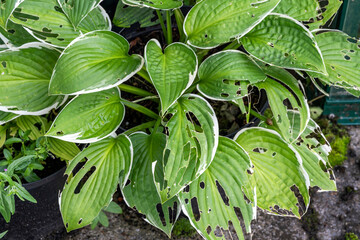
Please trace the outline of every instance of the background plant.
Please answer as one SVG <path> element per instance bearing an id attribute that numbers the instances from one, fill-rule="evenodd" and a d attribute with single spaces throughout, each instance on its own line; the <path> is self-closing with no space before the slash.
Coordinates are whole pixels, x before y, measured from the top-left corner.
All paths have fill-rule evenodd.
<path id="1" fill-rule="evenodd" d="M 359 97 L 360 75 L 359 41 L 339 31 L 322 28 L 339 9 L 342 1 L 332 0 L 326 2 L 311 0 L 304 1 L 280 0 L 259 1 L 255 0 L 199 0 L 185 17 L 181 11 L 182 1 L 151 1 L 125 0 L 119 3 L 115 20 L 119 26 L 127 27 L 138 21 L 143 27 L 160 23 L 166 43 L 152 38 L 146 45 L 143 56 L 135 54 L 129 55 L 129 44 L 125 38 L 111 31 L 111 24 L 107 15 L 99 4 L 100 0 L 84 1 L 36 0 L 8 1 L 3 2 L 1 39 L 5 50 L 0 53 L 0 110 L 10 115 L 3 122 L 19 115 L 41 115 L 60 107 L 61 111 L 46 134 L 49 138 L 70 142 L 91 144 L 71 160 L 66 172 L 69 177 L 60 198 L 60 207 L 66 229 L 70 231 L 90 224 L 110 202 L 119 185 L 127 204 L 146 216 L 146 220 L 170 235 L 181 209 L 198 232 L 206 239 L 226 238 L 232 225 L 239 238 L 243 238 L 242 220 L 245 232 L 250 232 L 251 221 L 256 217 L 256 207 L 276 215 L 300 217 L 306 212 L 309 202 L 309 187 L 317 186 L 324 191 L 335 191 L 336 187 L 328 157 L 331 148 L 317 125 L 310 117 L 310 110 L 299 78 L 310 78 L 317 87 L 320 83 L 341 87 Z M 255 116 L 262 120 L 259 127 L 244 128 L 232 139 L 220 136 L 216 114 L 207 99 L 237 104 L 244 114 Z M 123 121 L 127 107 L 144 114 L 144 123 L 116 136 L 115 132 Z M 253 108 L 253 91 L 265 91 L 271 110 L 264 117 Z M 152 92 L 124 83 L 136 74 L 154 87 Z M 173 42 L 172 15 L 178 27 L 179 42 Z M 134 101 L 124 99 L 121 94 L 125 91 L 144 98 Z M 156 111 L 145 107 L 141 104 L 145 99 L 154 101 Z M 76 172 L 78 164 L 84 165 Z M 158 20 L 152 21 L 156 13 Z"/>

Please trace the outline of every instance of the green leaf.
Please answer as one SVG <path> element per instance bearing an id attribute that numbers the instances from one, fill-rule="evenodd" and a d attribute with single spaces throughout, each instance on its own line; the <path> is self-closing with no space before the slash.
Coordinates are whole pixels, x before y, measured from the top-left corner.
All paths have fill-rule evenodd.
<path id="1" fill-rule="evenodd" d="M 7 128 L 3 126 L 0 126 L 0 148 L 2 148 L 5 143 L 7 134 L 6 135 Z"/>
<path id="2" fill-rule="evenodd" d="M 95 31 L 86 34 L 76 39 L 65 49 L 55 67 L 51 80 L 49 90 L 50 94 L 71 94 L 73 95 L 87 93 L 96 92 L 112 88 L 126 81 L 142 68 L 143 64 L 143 58 L 138 55 L 128 55 L 129 45 L 126 39 L 116 33 L 108 31 Z"/>
<path id="3" fill-rule="evenodd" d="M 14 171 L 23 169 L 24 168 L 28 166 L 31 162 L 31 160 L 36 156 L 34 155 L 30 155 L 28 156 L 24 156 L 20 158 L 13 161 L 7 168 L 7 174 L 11 176 L 13 175 Z"/>
<path id="4" fill-rule="evenodd" d="M 108 227 L 109 225 L 109 221 L 105 213 L 101 211 L 98 216 L 98 219 L 101 224 L 105 227 Z"/>
<path id="5" fill-rule="evenodd" d="M 0 27 L 7 29 L 7 25 L 9 18 L 12 14 L 15 9 L 16 8 L 17 8 L 20 3 L 24 1 L 25 0 L 5 0 L 1 2 L 0 11 Z"/>
<path id="6" fill-rule="evenodd" d="M 16 194 L 23 202 L 24 200 L 24 199 L 32 203 L 37 203 L 37 201 L 23 186 L 16 182 L 14 182 L 14 184 L 16 188 Z"/>
<path id="7" fill-rule="evenodd" d="M 52 71 L 59 56 L 59 52 L 56 50 L 47 48 L 47 47 L 40 43 L 31 43 L 12 50 L 8 50 L 0 52 L 0 110 L 17 114 L 32 115 L 40 115 L 48 113 L 51 109 L 56 108 L 63 102 L 64 97 L 60 96 L 48 96 L 48 87 Z"/>
<path id="8" fill-rule="evenodd" d="M 187 94 L 180 98 L 177 103 L 170 108 L 169 113 L 173 115 L 166 124 L 169 134 L 169 136 L 164 153 L 164 163 L 167 163 L 163 166 L 164 172 L 164 181 L 160 181 L 155 179 L 162 202 L 164 202 L 176 195 L 188 184 L 200 176 L 209 166 L 214 158 L 218 142 L 219 131 L 218 124 L 215 113 L 208 102 L 199 96 L 191 94 Z"/>
<path id="9" fill-rule="evenodd" d="M 27 28 L 32 35 L 41 41 L 58 47 L 65 48 L 69 43 L 80 35 L 80 32 L 85 33 L 96 30 L 110 30 L 111 26 L 110 20 L 103 8 L 100 6 L 91 11 L 87 16 L 80 24 L 77 29 L 75 29 L 65 14 L 56 0 L 26 0 L 15 10 L 11 20 L 16 23 L 22 25 Z"/>
<path id="10" fill-rule="evenodd" d="M 360 40 L 349 36 L 347 34 L 340 31 L 326 30 L 328 32 L 321 32 L 321 30 L 315 30 L 315 37 L 318 42 L 323 55 L 328 75 L 326 76 L 314 73 L 308 73 L 313 77 L 319 78 L 323 83 L 344 88 L 350 91 L 360 91 Z"/>
<path id="11" fill-rule="evenodd" d="M 0 125 L 2 125 L 15 119 L 19 117 L 20 115 L 12 113 L 0 111 Z"/>
<path id="12" fill-rule="evenodd" d="M 21 143 L 24 141 L 22 139 L 18 138 L 13 137 L 15 138 L 10 138 L 5 141 L 4 145 L 10 145 L 16 143 Z"/>
<path id="13" fill-rule="evenodd" d="M 12 21 L 8 21 L 7 28 L 7 30 L 4 29 L 0 27 L 0 37 L 2 34 L 2 38 L 6 41 L 5 42 L 6 45 L 11 47 L 15 46 L 18 47 L 27 43 L 33 42 L 37 42 L 37 41 L 29 32 L 24 29 L 24 27 L 18 24 L 13 23 Z"/>
<path id="14" fill-rule="evenodd" d="M 166 144 L 166 135 L 159 133 L 153 133 L 151 136 L 144 133 L 136 133 L 130 136 L 130 137 L 134 147 L 134 160 L 129 178 L 130 183 L 123 188 L 123 195 L 125 200 L 129 207 L 135 208 L 138 212 L 146 216 L 146 220 L 154 226 L 165 232 L 169 236 L 178 216 L 180 212 L 180 205 L 175 197 L 163 204 L 158 193 L 154 183 L 154 179 L 162 178 L 163 176 L 162 162 L 164 149 Z M 155 163 L 160 163 L 154 170 L 153 167 Z"/>
<path id="15" fill-rule="evenodd" d="M 99 5 L 102 0 L 85 0 L 87 1 L 79 0 L 58 0 L 58 2 L 62 9 L 73 25 L 76 28 L 85 17 L 94 9 Z"/>
<path id="16" fill-rule="evenodd" d="M 49 150 L 58 157 L 59 157 L 68 161 L 69 161 L 76 157 L 76 155 L 80 153 L 80 151 L 76 144 L 60 140 L 61 139 L 52 138 L 50 137 L 46 140 L 48 140 L 49 146 Z"/>
<path id="17" fill-rule="evenodd" d="M 100 211 L 112 201 L 112 197 L 117 187 L 120 177 L 122 184 L 126 182 L 132 163 L 133 154 L 132 145 L 130 140 L 126 135 L 121 135 L 116 138 L 111 137 L 96 143 L 92 144 L 81 153 L 74 158 L 70 163 L 65 173 L 70 176 L 78 164 L 86 157 L 87 161 L 85 164 L 74 176 L 69 178 L 60 197 L 60 208 L 67 231 L 71 231 L 85 226 L 91 223 L 98 215 Z"/>
<path id="18" fill-rule="evenodd" d="M 263 72 L 255 62 L 242 52 L 234 50 L 227 50 L 215 54 L 206 59 L 200 66 L 198 75 L 200 81 L 197 87 L 202 94 L 211 99 L 218 100 L 229 101 L 239 99 L 246 96 L 242 91 L 242 85 L 247 88 L 248 84 L 253 84 L 260 81 L 263 81 L 267 78 Z M 246 88 L 244 92 L 248 92 Z"/>
<path id="19" fill-rule="evenodd" d="M 336 14 L 340 8 L 343 2 L 343 0 L 330 0 L 324 1 L 318 0 L 323 4 L 321 8 L 321 13 L 313 20 L 315 21 L 308 24 L 311 30 L 317 29 L 322 27 L 327 24 L 328 24 L 334 20 Z"/>
<path id="20" fill-rule="evenodd" d="M 143 28 L 153 26 L 159 24 L 159 20 L 157 17 L 156 11 L 153 9 L 147 8 L 133 7 L 126 5 L 121 1 L 119 1 L 116 10 L 113 20 L 114 25 L 119 26 L 117 27 L 129 28 L 134 24 L 138 22 L 139 22 L 141 28 Z M 166 12 L 162 12 L 164 16 Z M 153 19 L 156 18 L 156 20 Z"/>
<path id="21" fill-rule="evenodd" d="M 275 8 L 274 12 L 287 15 L 299 21 L 311 21 L 309 20 L 315 21 L 318 16 L 321 9 L 319 2 L 319 0 L 304 0 L 300 1 L 296 0 L 281 0 L 281 1 L 277 7 Z"/>
<path id="22" fill-rule="evenodd" d="M 326 71 L 321 53 L 313 35 L 308 29 L 299 22 L 285 15 L 277 14 L 270 14 L 258 25 L 246 35 L 241 40 L 245 48 L 251 55 L 260 60 L 271 65 L 285 68 L 311 71 L 315 72 L 326 73 Z"/>
<path id="23" fill-rule="evenodd" d="M 7 149 L 5 149 L 7 148 L 3 149 L 3 154 L 5 158 L 5 159 L 9 161 L 13 159 L 11 152 Z"/>
<path id="24" fill-rule="evenodd" d="M 54 121 L 46 136 L 57 138 L 64 141 L 80 143 L 90 143 L 98 141 L 107 137 L 114 133 L 120 125 L 125 115 L 125 108 L 120 99 L 120 91 L 117 87 L 100 92 L 90 94 L 80 95 L 76 97 L 66 105 L 66 106 L 59 114 Z"/>
<path id="25" fill-rule="evenodd" d="M 1 239 L 6 235 L 8 231 L 3 231 L 5 232 L 0 233 L 0 239 Z"/>
<path id="26" fill-rule="evenodd" d="M 145 48 L 145 53 L 146 67 L 152 81 L 160 97 L 162 109 L 162 113 L 165 114 L 166 112 L 186 90 L 193 82 L 196 76 L 198 63 L 196 55 L 192 49 L 183 43 L 175 43 L 168 46 L 163 52 L 160 44 L 157 39 L 152 39 L 147 44 Z"/>
<path id="27" fill-rule="evenodd" d="M 13 201 L 14 197 L 13 195 L 7 195 L 7 192 L 3 191 L 0 191 L 0 213 L 6 222 L 9 223 L 11 219 L 11 202 Z"/>
<path id="28" fill-rule="evenodd" d="M 276 7 L 280 0 L 269 0 L 265 1 L 253 0 L 226 0 L 222 1 L 214 0 L 202 0 L 195 5 L 190 11 L 186 17 L 184 24 L 184 31 L 188 38 L 187 43 L 195 47 L 202 48 L 213 48 L 219 45 L 230 41 L 235 38 L 239 38 L 247 33 L 261 21 L 267 15 Z"/>
<path id="29" fill-rule="evenodd" d="M 192 224 L 198 231 L 203 236 L 207 239 L 212 239 L 225 238 L 225 235 L 221 236 L 214 234 L 220 227 L 223 234 L 229 233 L 230 229 L 229 222 L 231 222 L 239 239 L 243 239 L 242 230 L 240 220 L 244 221 L 247 232 L 250 232 L 250 224 L 255 215 L 254 202 L 256 202 L 254 189 L 251 186 L 250 180 L 252 172 L 252 165 L 247 154 L 236 142 L 224 137 L 219 137 L 219 145 L 214 159 L 209 167 L 199 178 L 192 182 L 188 188 L 179 193 L 179 198 L 183 207 Z M 236 169 L 236 172 L 231 170 Z"/>
<path id="30" fill-rule="evenodd" d="M 234 138 L 237 143 L 244 148 L 249 155 L 254 167 L 254 176 L 256 185 L 257 199 L 257 203 L 259 207 L 273 214 L 286 215 L 300 217 L 305 213 L 309 203 L 309 194 L 308 190 L 309 184 L 309 178 L 303 167 L 300 157 L 294 148 L 286 143 L 275 131 L 255 127 L 242 130 Z M 305 206 L 300 203 L 303 202 Z"/>
<path id="31" fill-rule="evenodd" d="M 123 212 L 121 207 L 116 203 L 114 202 L 110 202 L 110 203 L 104 210 L 104 211 L 116 214 L 121 214 Z"/>
<path id="32" fill-rule="evenodd" d="M 153 0 L 149 1 L 137 0 L 122 0 L 123 3 L 132 6 L 143 7 L 156 9 L 167 10 L 178 8 L 179 8 L 183 5 L 183 1 L 181 0 Z"/>
<path id="33" fill-rule="evenodd" d="M 32 132 L 29 134 L 29 138 L 34 141 L 43 136 L 44 136 L 45 133 L 47 129 L 46 128 L 46 124 L 43 119 L 39 116 L 20 116 L 20 117 L 16 119 L 16 123 L 19 128 L 23 131 L 25 132 L 29 130 Z"/>

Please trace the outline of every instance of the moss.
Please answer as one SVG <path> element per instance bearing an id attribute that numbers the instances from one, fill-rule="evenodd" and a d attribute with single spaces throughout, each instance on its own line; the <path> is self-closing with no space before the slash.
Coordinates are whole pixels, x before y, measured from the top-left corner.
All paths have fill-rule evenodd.
<path id="1" fill-rule="evenodd" d="M 301 218 L 302 227 L 308 234 L 310 240 L 317 239 L 316 234 L 318 232 L 319 224 L 319 215 L 314 208 L 310 207 L 309 208 L 306 214 Z"/>
<path id="2" fill-rule="evenodd" d="M 189 237 L 193 236 L 196 232 L 197 231 L 193 228 L 188 219 L 184 218 L 179 218 L 179 219 L 175 224 L 174 228 L 173 229 L 172 235 L 175 236 L 185 236 Z"/>
<path id="3" fill-rule="evenodd" d="M 358 236 L 353 233 L 346 233 L 345 235 L 345 239 L 348 240 L 359 240 Z"/>

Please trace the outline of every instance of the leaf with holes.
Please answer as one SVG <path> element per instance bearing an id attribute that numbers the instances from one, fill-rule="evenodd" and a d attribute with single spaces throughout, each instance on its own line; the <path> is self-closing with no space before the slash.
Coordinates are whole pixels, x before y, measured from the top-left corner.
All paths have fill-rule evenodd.
<path id="1" fill-rule="evenodd" d="M 15 119 L 19 117 L 20 115 L 12 113 L 0 111 L 0 125 L 2 125 Z"/>
<path id="2" fill-rule="evenodd" d="M 159 21 L 155 10 L 150 8 L 145 8 L 133 7 L 126 5 L 121 1 L 119 1 L 116 10 L 113 20 L 114 25 L 118 26 L 119 27 L 129 28 L 134 24 L 138 22 L 139 22 L 141 28 L 153 26 L 159 24 Z M 164 15 L 164 11 L 162 14 Z"/>
<path id="3" fill-rule="evenodd" d="M 323 54 L 324 59 L 328 74 L 328 76 L 312 73 L 308 73 L 313 77 L 319 78 L 323 82 L 326 84 L 342 87 L 350 90 L 360 91 L 360 40 L 353 38 L 342 32 L 338 31 L 327 30 L 327 32 L 320 32 L 322 31 L 317 29 L 315 37 Z"/>
<path id="4" fill-rule="evenodd" d="M 76 157 L 76 155 L 80 153 L 80 151 L 76 144 L 60 140 L 61 139 L 52 138 L 48 138 L 49 148 L 50 151 L 58 157 L 63 159 L 67 161 L 69 161 Z"/>
<path id="5" fill-rule="evenodd" d="M 3 126 L 0 125 L 0 148 L 2 148 L 6 141 L 7 133 L 7 127 Z"/>
<path id="6" fill-rule="evenodd" d="M 155 9 L 167 10 L 179 8 L 183 5 L 183 1 L 181 0 L 150 0 L 152 1 L 146 0 L 122 0 L 123 3 L 131 6 L 144 7 Z"/>
<path id="7" fill-rule="evenodd" d="M 13 15 L 10 19 L 14 22 L 27 28 L 32 35 L 41 41 L 58 47 L 65 48 L 69 43 L 80 35 L 80 32 L 85 33 L 96 30 L 110 30 L 111 24 L 109 18 L 104 9 L 100 6 L 91 11 L 87 16 L 80 24 L 77 29 L 75 29 L 65 14 L 56 0 L 26 0 L 15 10 Z"/>
<path id="8" fill-rule="evenodd" d="M 7 25 L 7 30 L 0 28 L 0 37 L 2 34 L 2 38 L 4 38 L 6 45 L 10 46 L 14 46 L 18 47 L 27 43 L 34 42 L 38 41 L 29 33 L 29 32 L 24 29 L 21 25 L 13 23 L 12 21 L 9 21 Z"/>
<path id="9" fill-rule="evenodd" d="M 320 2 L 321 6 L 321 12 L 317 18 L 315 18 L 313 22 L 311 20 L 309 24 L 308 23 L 310 30 L 312 30 L 317 29 L 322 27 L 327 24 L 328 25 L 333 21 L 343 2 L 343 0 L 317 0 Z"/>
<path id="10" fill-rule="evenodd" d="M 187 94 L 180 98 L 175 105 L 170 108 L 169 112 L 172 116 L 166 124 L 169 132 L 169 138 L 167 142 L 164 154 L 164 163 L 167 163 L 163 166 L 164 172 L 164 181 L 160 181 L 155 180 L 163 203 L 175 195 L 182 189 L 202 174 L 208 167 L 211 163 L 214 157 L 218 143 L 218 137 L 219 131 L 218 124 L 215 113 L 208 102 L 199 96 L 191 94 Z"/>
<path id="11" fill-rule="evenodd" d="M 72 24 L 76 28 L 85 17 L 94 9 L 99 5 L 102 0 L 89 0 L 85 1 L 81 0 L 58 0 L 58 2 L 62 9 L 69 19 Z"/>
<path id="12" fill-rule="evenodd" d="M 215 54 L 206 59 L 200 66 L 198 75 L 200 81 L 197 87 L 200 92 L 208 98 L 216 100 L 229 101 L 238 99 L 246 96 L 248 84 L 253 84 L 260 81 L 264 81 L 267 77 L 255 62 L 242 52 L 234 50 L 227 50 Z"/>
<path id="13" fill-rule="evenodd" d="M 321 53 L 318 47 L 314 37 L 308 29 L 299 22 L 285 15 L 276 14 L 272 14 L 268 16 L 258 25 L 251 31 L 241 39 L 245 49 L 253 56 L 262 61 L 271 65 L 285 68 L 311 71 L 323 73 L 326 73 L 326 71 Z"/>
<path id="14" fill-rule="evenodd" d="M 318 16 L 321 9 L 320 7 L 319 0 L 304 0 L 300 1 L 296 0 L 282 0 L 276 8 L 275 8 L 274 12 L 287 15 L 299 21 L 306 21 L 315 20 Z"/>
<path id="15" fill-rule="evenodd" d="M 244 35 L 259 23 L 267 15 L 276 7 L 280 0 L 269 0 L 265 1 L 253 0 L 226 0 L 222 1 L 214 0 L 202 0 L 195 5 L 190 11 L 186 17 L 184 24 L 184 31 L 188 38 L 187 43 L 195 47 L 202 48 L 213 48 L 219 45 L 230 41 L 235 38 L 238 38 Z"/>
<path id="16" fill-rule="evenodd" d="M 123 119 L 125 114 L 125 109 L 123 104 L 120 99 L 120 92 L 118 88 L 114 88 L 104 91 L 90 94 L 80 95 L 75 98 L 67 104 L 63 110 L 59 114 L 54 121 L 46 136 L 57 138 L 66 141 L 78 143 L 90 143 L 95 142 L 107 137 L 116 131 Z"/>
<path id="17" fill-rule="evenodd" d="M 171 199 L 162 205 L 161 200 L 154 183 L 154 178 L 163 178 L 163 171 L 162 167 L 163 153 L 166 143 L 166 135 L 159 133 L 153 133 L 151 136 L 144 133 L 135 133 L 130 137 L 134 147 L 134 160 L 132 169 L 129 178 L 130 182 L 122 189 L 126 203 L 133 208 L 135 207 L 138 212 L 145 215 L 148 222 L 165 232 L 169 237 L 180 211 L 180 206 L 176 197 Z M 156 167 L 154 171 L 153 167 L 156 163 Z"/>
<path id="18" fill-rule="evenodd" d="M 271 78 L 268 78 L 263 82 L 256 83 L 255 86 L 266 91 L 267 96 L 271 110 L 274 116 L 273 120 L 280 130 L 284 139 L 290 142 L 295 141 L 305 129 L 310 118 L 310 111 L 305 97 L 299 87 L 299 85 L 294 77 L 285 70 L 273 68 L 274 67 L 264 68 L 265 73 L 272 77 L 276 78 L 278 81 Z M 301 121 L 299 122 L 299 126 L 293 126 L 287 114 L 287 109 L 293 109 L 299 111 Z M 293 130 L 298 127 L 301 131 L 295 131 Z"/>
<path id="19" fill-rule="evenodd" d="M 132 163 L 133 155 L 132 143 L 128 137 L 123 134 L 115 138 L 110 137 L 97 143 L 92 144 L 75 157 L 70 163 L 65 173 L 69 177 L 60 196 L 60 208 L 62 215 L 63 221 L 68 232 L 77 229 L 81 228 L 91 223 L 98 215 L 100 211 L 112 201 L 112 197 L 116 190 L 120 178 L 123 185 L 127 180 Z M 76 174 L 72 175 L 84 158 L 86 162 Z"/>
<path id="20" fill-rule="evenodd" d="M 257 201 L 257 205 L 261 208 L 271 213 L 275 214 L 293 216 L 300 218 L 307 210 L 309 203 L 309 194 L 308 190 L 309 184 L 309 178 L 303 167 L 300 157 L 294 148 L 286 143 L 275 131 L 253 127 L 255 128 L 245 129 L 239 132 L 234 138 L 237 143 L 244 148 L 249 155 L 254 167 L 254 177 L 256 185 Z"/>
<path id="21" fill-rule="evenodd" d="M 192 224 L 205 239 L 212 239 L 225 238 L 222 234 L 226 234 L 232 235 L 234 231 L 230 231 L 230 221 L 233 226 L 237 235 L 238 239 L 243 239 L 243 233 L 239 219 L 245 222 L 246 231 L 250 233 L 250 225 L 252 220 L 255 216 L 254 203 L 256 202 L 254 189 L 251 185 L 250 179 L 252 172 L 252 165 L 247 154 L 236 142 L 224 137 L 219 137 L 219 145 L 214 159 L 209 167 L 199 178 L 194 181 L 183 191 L 179 193 L 179 198 L 186 214 L 189 218 Z M 222 236 L 214 234 L 221 229 Z M 235 168 L 237 172 L 230 171 Z"/>
<path id="22" fill-rule="evenodd" d="M 96 92 L 112 88 L 127 80 L 143 67 L 143 58 L 139 55 L 128 55 L 129 45 L 126 39 L 116 33 L 108 31 L 95 31 L 84 35 L 74 40 L 64 51 L 60 57 L 54 69 L 49 88 L 49 92 L 54 95 L 65 94 L 71 94 L 73 95 L 87 93 Z"/>
<path id="23" fill-rule="evenodd" d="M 20 3 L 24 1 L 25 0 L 3 0 L 2 2 L 1 0 L 0 13 L 0 27 L 7 29 L 7 25 L 8 21 L 14 10 L 18 7 Z"/>
<path id="24" fill-rule="evenodd" d="M 192 49 L 186 45 L 181 43 L 174 43 L 168 46 L 163 52 L 160 44 L 156 39 L 152 39 L 147 44 L 145 48 L 145 53 L 146 67 L 152 81 L 160 97 L 162 110 L 163 115 L 168 110 L 193 82 L 196 76 L 198 63 L 196 55 Z"/>
<path id="25" fill-rule="evenodd" d="M 35 115 L 40 115 L 48 113 L 51 109 L 56 108 L 62 104 L 64 97 L 62 96 L 48 96 L 48 88 L 52 71 L 59 56 L 59 52 L 56 50 L 48 48 L 42 44 L 38 43 L 30 43 L 13 50 L 0 51 L 0 111 L 12 112 L 16 114 Z"/>

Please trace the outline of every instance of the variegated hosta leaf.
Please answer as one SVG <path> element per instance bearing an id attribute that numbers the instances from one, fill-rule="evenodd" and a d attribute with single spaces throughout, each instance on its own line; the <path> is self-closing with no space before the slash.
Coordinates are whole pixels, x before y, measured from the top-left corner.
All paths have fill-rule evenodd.
<path id="1" fill-rule="evenodd" d="M 292 69 L 297 69 L 326 73 L 326 71 L 321 53 L 318 47 L 314 37 L 308 29 L 299 22 L 285 15 L 275 14 L 270 14 L 258 25 L 246 35 L 241 40 L 246 50 L 252 55 L 258 59 L 271 65 L 281 67 Z"/>
<path id="2" fill-rule="evenodd" d="M 183 191 L 179 193 L 179 198 L 186 214 L 199 233 L 207 239 L 226 239 L 225 234 L 232 235 L 233 233 L 230 229 L 230 221 L 236 232 L 238 238 L 230 238 L 233 239 L 243 239 L 243 235 L 240 220 L 244 221 L 247 232 L 250 232 L 250 224 L 255 215 L 254 207 L 255 199 L 255 189 L 251 187 L 250 179 L 252 172 L 252 165 L 247 154 L 236 142 L 224 137 L 219 137 L 219 145 L 214 159 L 209 167 L 199 178 L 194 181 Z M 221 235 L 215 233 L 221 229 Z"/>
<path id="3" fill-rule="evenodd" d="M 92 144 L 75 157 L 70 163 L 65 173 L 69 177 L 60 196 L 59 203 L 63 221 L 68 232 L 85 226 L 91 223 L 98 215 L 100 211 L 112 201 L 112 196 L 116 190 L 120 177 L 122 185 L 126 182 L 132 164 L 133 154 L 132 144 L 129 138 L 123 134 L 115 138 L 110 137 L 99 142 Z M 88 160 L 73 177 L 72 174 L 78 164 L 84 159 Z"/>
<path id="4" fill-rule="evenodd" d="M 14 119 L 18 118 L 20 115 L 12 113 L 0 111 L 0 125 L 2 125 L 13 120 Z"/>
<path id="5" fill-rule="evenodd" d="M 174 43 L 168 46 L 163 52 L 160 44 L 156 39 L 152 39 L 147 44 L 145 48 L 145 57 L 147 70 L 154 85 L 160 97 L 162 110 L 163 115 L 168 110 L 193 82 L 196 76 L 198 63 L 196 54 L 194 52 L 189 46 L 181 43 Z"/>
<path id="6" fill-rule="evenodd" d="M 9 18 L 12 14 L 15 9 L 20 3 L 24 1 L 25 0 L 3 0 L 2 2 L 1 0 L 0 11 L 0 27 L 4 28 L 2 29 L 7 29 L 7 25 Z"/>
<path id="7" fill-rule="evenodd" d="M 110 30 L 111 24 L 109 18 L 102 7 L 100 6 L 96 8 L 86 16 L 80 24 L 77 29 L 75 29 L 65 14 L 56 0 L 26 0 L 15 10 L 11 20 L 29 29 L 30 33 L 34 35 L 38 39 L 46 43 L 54 45 L 58 47 L 64 48 L 73 40 L 80 35 L 80 32 L 85 33 L 96 30 Z"/>
<path id="8" fill-rule="evenodd" d="M 66 141 L 80 143 L 90 143 L 95 142 L 107 137 L 117 130 L 123 120 L 125 113 L 125 109 L 123 104 L 120 100 L 120 92 L 118 88 L 114 88 L 104 91 L 90 94 L 80 95 L 76 97 L 62 110 L 54 121 L 46 136 L 57 138 Z"/>
<path id="9" fill-rule="evenodd" d="M 122 0 L 123 3 L 131 6 L 144 7 L 156 9 L 167 10 L 179 8 L 183 5 L 183 1 L 181 0 L 153 0 L 149 1 L 139 0 Z"/>
<path id="10" fill-rule="evenodd" d="M 58 0 L 58 2 L 62 9 L 69 19 L 72 24 L 76 28 L 85 17 L 94 9 L 99 5 L 102 0 L 89 0 L 83 1 L 85 0 Z"/>
<path id="11" fill-rule="evenodd" d="M 155 25 L 159 23 L 159 19 L 153 20 L 156 16 L 156 13 L 154 9 L 147 8 L 133 7 L 126 5 L 120 0 L 118 3 L 114 18 L 113 19 L 113 24 L 119 27 L 129 28 L 134 24 L 138 22 L 139 22 L 141 28 L 148 27 Z"/>
<path id="12" fill-rule="evenodd" d="M 319 0 L 300 0 L 302 1 L 294 0 L 281 0 L 281 1 L 274 11 L 276 13 L 284 14 L 289 16 L 299 21 L 306 21 L 315 20 L 318 16 L 321 9 L 320 7 Z"/>
<path id="13" fill-rule="evenodd" d="M 2 148 L 6 140 L 7 134 L 7 127 L 3 126 L 0 125 L 0 148 Z"/>
<path id="14" fill-rule="evenodd" d="M 254 27 L 268 14 L 276 7 L 280 0 L 269 0 L 265 1 L 255 0 L 225 0 L 221 1 L 215 0 L 202 0 L 197 3 L 190 11 L 186 17 L 184 24 L 184 30 L 188 38 L 187 43 L 198 48 L 213 48 L 221 44 L 228 42 L 234 38 L 238 38 L 244 35 Z"/>
<path id="15" fill-rule="evenodd" d="M 326 76 L 314 73 L 308 73 L 313 77 L 318 78 L 326 84 L 342 87 L 346 89 L 360 91 L 360 40 L 353 38 L 342 32 L 338 31 L 327 30 L 328 32 L 321 33 L 321 30 L 317 30 L 315 36 L 323 55 L 328 75 Z"/>
<path id="16" fill-rule="evenodd" d="M 144 133 L 135 133 L 130 137 L 134 147 L 134 160 L 131 172 L 129 178 L 129 184 L 123 188 L 123 192 L 124 198 L 129 207 L 136 208 L 137 211 L 146 216 L 146 221 L 165 232 L 169 236 L 180 212 L 180 205 L 176 197 L 174 197 L 162 205 L 161 200 L 154 183 L 154 177 L 162 179 L 163 177 L 162 161 L 163 157 L 163 153 L 166 143 L 166 135 L 159 133 L 153 133 L 151 136 Z M 153 173 L 153 165 L 159 162 Z"/>
<path id="17" fill-rule="evenodd" d="M 300 217 L 305 213 L 309 203 L 309 194 L 308 190 L 309 184 L 309 178 L 302 165 L 300 157 L 294 148 L 286 143 L 275 131 L 269 130 L 262 128 L 249 128 L 239 132 L 234 138 L 237 143 L 244 148 L 249 155 L 254 167 L 254 174 L 257 197 L 257 205 L 263 209 L 274 214 L 285 215 Z"/>
<path id="18" fill-rule="evenodd" d="M 215 113 L 209 104 L 202 98 L 196 95 L 190 94 L 179 98 L 177 103 L 170 108 L 169 112 L 172 116 L 165 126 L 168 128 L 169 136 L 164 154 L 164 181 L 159 182 L 155 178 L 162 202 L 169 200 L 188 184 L 201 175 L 208 167 L 211 163 L 214 157 L 218 143 L 218 139 L 219 133 L 218 124 Z"/>
<path id="19" fill-rule="evenodd" d="M 35 42 L 37 41 L 29 32 L 24 29 L 21 25 L 13 23 L 12 21 L 9 21 L 7 25 L 7 30 L 0 28 L 0 38 L 4 38 L 6 43 L 5 44 L 9 46 L 14 46 L 18 47 L 31 42 Z"/>
<path id="20" fill-rule="evenodd" d="M 51 80 L 49 90 L 50 94 L 56 95 L 61 94 L 70 94 L 74 95 L 78 94 L 96 92 L 115 87 L 128 79 L 143 67 L 143 58 L 139 55 L 128 55 L 129 44 L 125 38 L 111 31 L 95 31 L 84 35 L 76 39 L 66 48 L 56 64 Z"/>
<path id="21" fill-rule="evenodd" d="M 201 65 L 199 69 L 199 77 L 200 81 L 197 87 L 199 91 L 207 97 L 216 100 L 220 100 L 229 101 L 238 99 L 247 95 L 242 92 L 242 86 L 247 88 L 249 84 L 253 84 L 260 81 L 264 81 L 266 77 L 261 68 L 245 54 L 239 51 L 233 50 L 227 50 L 215 54 L 206 59 Z M 248 92 L 246 88 L 244 92 Z"/>
<path id="22" fill-rule="evenodd" d="M 27 115 L 40 115 L 48 113 L 52 109 L 57 107 L 63 102 L 64 98 L 63 96 L 48 96 L 48 88 L 53 68 L 60 54 L 58 51 L 48 48 L 42 44 L 38 43 L 30 43 L 13 50 L 0 51 L 0 110 L 3 111 Z"/>
<path id="23" fill-rule="evenodd" d="M 309 24 L 310 30 L 312 30 L 317 29 L 322 27 L 326 24 L 330 22 L 334 19 L 336 14 L 340 8 L 343 2 L 343 0 L 317 0 L 320 2 L 321 8 L 321 13 L 313 21 L 311 20 Z"/>
<path id="24" fill-rule="evenodd" d="M 278 79 L 278 81 L 268 78 L 263 82 L 256 83 L 256 87 L 260 89 L 264 89 L 266 92 L 270 107 L 274 117 L 274 120 L 280 131 L 285 140 L 291 142 L 297 139 L 301 133 L 305 130 L 310 117 L 310 112 L 308 104 L 306 99 L 304 95 L 300 89 L 298 84 L 293 76 L 285 70 L 281 69 L 277 69 L 269 66 L 264 68 L 265 73 L 274 78 Z M 290 119 L 288 118 L 287 111 L 288 108 L 293 109 L 299 111 L 301 120 L 300 125 L 300 131 L 294 131 Z"/>
<path id="25" fill-rule="evenodd" d="M 25 132 L 25 131 L 29 130 L 32 132 L 29 134 L 29 138 L 34 141 L 35 141 L 39 138 L 45 135 L 46 131 L 48 128 L 48 126 L 46 126 L 46 118 L 44 122 L 43 117 L 39 116 L 20 116 L 20 117 L 16 119 L 16 123 L 19 128 Z"/>
<path id="26" fill-rule="evenodd" d="M 78 147 L 77 147 L 75 143 L 72 143 L 60 140 L 61 139 L 52 138 L 48 138 L 49 148 L 49 149 L 52 153 L 58 157 L 63 159 L 67 161 L 69 161 L 76 157 L 76 155 L 80 153 L 80 151 Z"/>

